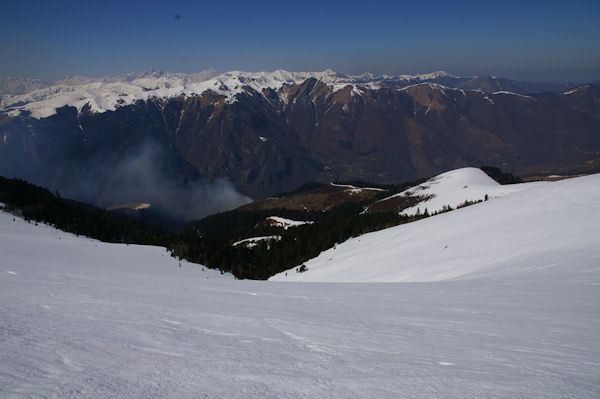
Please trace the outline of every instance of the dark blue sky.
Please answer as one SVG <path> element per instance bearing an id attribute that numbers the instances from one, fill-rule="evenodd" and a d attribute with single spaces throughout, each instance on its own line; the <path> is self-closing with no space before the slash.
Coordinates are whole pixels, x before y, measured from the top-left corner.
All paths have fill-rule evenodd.
<path id="1" fill-rule="evenodd" d="M 284 69 L 295 71 L 332 69 L 347 73 L 426 73 L 441 69 L 459 75 L 495 75 L 520 80 L 543 81 L 591 81 L 600 79 L 600 1 L 426 1 L 284 1 L 94 1 L 19 1 L 2 1 L 0 8 L 0 55 L 0 76 L 28 76 L 54 79 L 74 74 L 95 75 L 137 72 L 151 68 L 174 72 L 192 72 L 213 68 L 221 72 L 234 69 L 250 71 Z"/>

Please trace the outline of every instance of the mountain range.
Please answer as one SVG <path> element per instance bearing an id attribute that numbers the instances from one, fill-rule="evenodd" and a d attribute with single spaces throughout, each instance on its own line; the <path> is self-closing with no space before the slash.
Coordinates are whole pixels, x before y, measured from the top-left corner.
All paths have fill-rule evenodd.
<path id="1" fill-rule="evenodd" d="M 290 72 L 280 70 L 268 73 L 229 72 L 218 75 L 212 70 L 190 75 L 156 71 L 101 79 L 76 77 L 57 82 L 46 82 L 29 79 L 4 79 L 0 85 L 0 175 L 23 178 L 69 197 L 106 207 L 127 203 L 150 203 L 157 210 L 182 220 L 190 220 L 296 187 L 310 181 L 322 182 L 359 180 L 381 183 L 392 183 L 432 176 L 450 169 L 467 166 L 494 165 L 511 172 L 533 174 L 557 171 L 570 174 L 592 172 L 600 167 L 600 85 L 543 85 L 491 77 L 462 78 L 441 71 L 425 75 L 343 75 L 330 70 L 319 72 Z"/>

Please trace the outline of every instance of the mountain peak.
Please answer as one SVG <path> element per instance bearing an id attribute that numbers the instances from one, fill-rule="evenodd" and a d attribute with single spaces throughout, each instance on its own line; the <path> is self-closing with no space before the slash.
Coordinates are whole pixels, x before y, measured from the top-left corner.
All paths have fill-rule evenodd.
<path id="1" fill-rule="evenodd" d="M 337 75 L 337 72 L 329 68 L 325 69 L 322 73 L 328 75 Z"/>
<path id="2" fill-rule="evenodd" d="M 166 74 L 161 70 L 153 69 L 155 68 L 151 68 L 147 70 L 140 73 L 135 76 L 140 77 L 152 77 L 159 78 Z"/>
<path id="3" fill-rule="evenodd" d="M 423 74 L 415 76 L 421 80 L 426 80 L 444 78 L 458 78 L 458 76 L 454 75 L 442 70 L 438 71 L 437 71 L 427 74 Z"/>

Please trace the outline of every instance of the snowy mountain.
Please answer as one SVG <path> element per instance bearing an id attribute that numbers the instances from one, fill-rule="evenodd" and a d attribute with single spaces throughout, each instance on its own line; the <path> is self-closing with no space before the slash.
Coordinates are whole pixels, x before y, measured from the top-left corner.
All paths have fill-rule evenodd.
<path id="1" fill-rule="evenodd" d="M 413 282 L 495 278 L 510 279 L 521 274 L 523 278 L 537 278 L 541 276 L 589 275 L 590 281 L 595 280 L 600 272 L 600 249 L 598 245 L 600 216 L 600 174 L 553 182 L 519 184 L 514 186 L 495 186 L 484 176 L 471 169 L 463 169 L 444 174 L 420 187 L 436 196 L 428 202 L 430 209 L 440 209 L 445 203 L 462 202 L 464 198 L 479 198 L 487 193 L 491 198 L 502 195 L 501 197 L 411 223 L 353 238 L 321 253 L 318 257 L 304 263 L 308 271 L 299 274 L 293 269 L 269 278 L 274 281 L 368 282 Z M 460 185 L 466 186 L 465 193 L 460 192 Z"/>
<path id="2" fill-rule="evenodd" d="M 116 77 L 93 78 L 79 77 L 68 78 L 29 92 L 22 93 L 24 87 L 36 88 L 44 85 L 40 82 L 19 80 L 12 84 L 7 80 L 2 84 L 5 88 L 0 99 L 0 112 L 5 112 L 12 116 L 16 116 L 22 111 L 29 111 L 34 118 L 47 117 L 56 113 L 56 109 L 66 105 L 73 106 L 80 110 L 88 104 L 92 112 L 103 112 L 151 98 L 164 98 L 200 95 L 209 90 L 225 97 L 228 102 L 235 102 L 237 95 L 244 92 L 247 86 L 260 93 L 266 89 L 278 90 L 285 84 L 298 84 L 308 79 L 316 79 L 332 87 L 336 92 L 347 86 L 353 86 L 352 93 L 360 95 L 359 85 L 365 85 L 371 88 L 379 88 L 384 81 L 415 82 L 427 81 L 454 76 L 441 71 L 423 75 L 402 75 L 392 76 L 368 74 L 352 76 L 337 73 L 331 70 L 319 72 L 291 72 L 283 70 L 277 70 L 273 72 L 253 72 L 231 71 L 215 76 L 211 70 L 196 74 L 166 73 L 152 70 L 146 73 Z"/>
<path id="3" fill-rule="evenodd" d="M 541 185 L 483 203 L 349 241 L 329 253 L 333 267 L 311 263 L 302 277 L 359 277 L 363 279 L 430 281 L 418 283 L 287 283 L 239 281 L 182 261 L 182 267 L 162 249 L 110 244 L 75 237 L 45 226 L 36 226 L 0 212 L 0 396 L 4 398 L 41 397 L 126 397 L 130 398 L 183 397 L 226 398 L 396 398 L 400 395 L 409 398 L 542 398 L 561 397 L 596 398 L 600 395 L 600 344 L 596 336 L 600 326 L 600 253 L 597 245 L 600 210 L 600 177 L 596 175 Z"/>
<path id="4" fill-rule="evenodd" d="M 410 215 L 415 215 L 426 211 L 431 214 L 450 208 L 454 209 L 461 206 L 466 202 L 477 202 L 499 197 L 512 193 L 531 188 L 535 186 L 546 184 L 542 182 L 518 184 L 501 185 L 478 168 L 461 168 L 438 175 L 421 184 L 394 195 L 377 201 L 374 205 L 384 205 L 388 202 L 393 202 L 404 197 L 420 197 L 424 199 L 413 206 L 402 210 L 401 214 Z"/>
<path id="5" fill-rule="evenodd" d="M 11 116 L 17 116 L 23 111 L 27 111 L 35 118 L 43 118 L 55 114 L 57 109 L 66 105 L 75 107 L 80 111 L 85 106 L 94 112 L 103 112 L 151 98 L 168 98 L 180 96 L 187 97 L 201 95 L 209 90 L 225 97 L 228 103 L 235 102 L 237 96 L 250 88 L 260 93 L 268 89 L 277 91 L 285 85 L 299 84 L 309 79 L 315 79 L 333 88 L 334 93 L 350 85 L 353 95 L 361 95 L 365 89 L 393 88 L 398 89 L 425 82 L 440 83 L 452 87 L 463 85 L 474 80 L 473 78 L 461 78 L 443 71 L 417 75 L 383 75 L 368 73 L 357 75 L 346 75 L 328 69 L 321 72 L 292 72 L 284 70 L 278 70 L 271 72 L 253 72 L 231 71 L 216 75 L 213 69 L 192 74 L 172 73 L 152 70 L 142 73 L 98 78 L 75 76 L 52 82 L 29 78 L 3 79 L 0 85 L 0 113 L 6 113 Z M 520 93 L 518 84 L 512 82 L 511 88 L 514 92 Z M 479 86 L 472 83 L 468 90 L 481 90 Z M 500 91 L 504 86 L 496 83 L 493 91 Z M 497 78 L 487 78 L 495 83 Z M 566 90 L 573 86 L 559 87 Z"/>

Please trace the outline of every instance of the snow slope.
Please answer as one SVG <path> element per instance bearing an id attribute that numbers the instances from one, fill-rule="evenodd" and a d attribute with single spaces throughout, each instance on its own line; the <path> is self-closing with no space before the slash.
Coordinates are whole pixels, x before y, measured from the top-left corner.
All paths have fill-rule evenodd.
<path id="1" fill-rule="evenodd" d="M 486 274 L 504 277 L 533 270 L 549 268 L 549 273 L 568 273 L 589 270 L 596 274 L 600 265 L 600 174 L 554 182 L 500 186 L 493 185 L 484 176 L 472 169 L 447 172 L 425 185 L 424 193 L 438 185 L 440 195 L 421 208 L 437 209 L 452 199 L 463 201 L 461 186 L 468 186 L 473 199 L 480 198 L 487 193 L 491 196 L 505 196 L 411 223 L 353 238 L 326 251 L 305 263 L 309 271 L 302 273 L 289 272 L 273 276 L 270 280 L 349 282 L 407 282 L 436 281 L 460 278 L 473 278 Z"/>
<path id="2" fill-rule="evenodd" d="M 598 249 L 589 242 L 598 240 L 598 176 L 549 184 L 547 193 L 530 190 L 414 223 L 435 230 L 450 216 L 464 214 L 468 225 L 475 226 L 468 213 L 509 212 L 509 208 L 489 206 L 496 204 L 514 205 L 513 196 L 532 203 L 527 208 L 546 207 L 534 199 L 552 195 L 556 219 L 563 224 L 568 213 L 577 223 L 564 223 L 566 241 L 558 247 L 546 246 L 546 251 L 530 252 L 527 259 L 502 252 L 513 248 L 496 247 L 496 255 L 505 259 L 502 273 L 479 273 L 476 278 L 426 283 L 356 284 L 330 283 L 279 283 L 232 280 L 183 262 L 181 267 L 161 249 L 98 243 L 0 214 L 0 397 L 5 398 L 340 398 L 600 398 L 600 278 Z M 534 213 L 528 225 L 543 234 L 548 221 Z M 510 229 L 498 225 L 504 232 L 493 237 L 508 243 L 522 225 Z M 462 240 L 464 227 L 457 225 L 457 236 L 446 237 L 447 252 Z M 468 261 L 475 246 L 466 246 L 454 257 Z M 411 234 L 402 234 L 404 240 L 412 241 Z M 374 258 L 364 265 L 378 266 Z"/>
<path id="3" fill-rule="evenodd" d="M 193 74 L 171 73 L 151 71 L 137 75 L 97 78 L 76 77 L 59 81 L 52 85 L 25 93 L 0 95 L 0 112 L 5 112 L 12 116 L 19 115 L 21 111 L 30 111 L 33 117 L 41 118 L 56 114 L 56 108 L 68 105 L 81 109 L 84 105 L 89 104 L 93 112 L 113 110 L 118 106 L 131 104 L 139 100 L 146 100 L 153 97 L 166 98 L 182 95 L 189 96 L 211 90 L 226 97 L 228 102 L 236 101 L 236 95 L 245 91 L 244 87 L 248 86 L 260 93 L 266 88 L 277 90 L 285 84 L 300 83 L 310 78 L 315 78 L 330 86 L 337 91 L 349 85 L 353 86 L 352 95 L 361 95 L 361 87 L 377 88 L 382 81 L 392 80 L 418 82 L 442 77 L 453 76 L 441 71 L 423 75 L 397 75 L 393 76 L 366 74 L 356 76 L 340 74 L 328 69 L 321 72 L 292 72 L 281 70 L 270 72 L 252 72 L 232 71 L 216 75 L 211 70 Z"/>
<path id="4" fill-rule="evenodd" d="M 405 195 L 416 196 L 434 196 L 430 199 L 422 202 L 415 206 L 401 211 L 406 215 L 414 215 L 418 212 L 424 213 L 425 209 L 431 214 L 442 210 L 446 204 L 454 208 L 468 201 L 473 202 L 484 200 L 486 195 L 491 199 L 546 184 L 546 182 L 539 182 L 505 185 L 501 185 L 490 177 L 479 168 L 468 167 L 454 170 L 441 174 L 419 185 L 406 190 L 402 192 L 383 199 L 378 202 Z"/>
<path id="5" fill-rule="evenodd" d="M 134 276 L 149 273 L 166 278 L 173 276 L 194 276 L 199 278 L 220 279 L 234 279 L 230 273 L 222 275 L 219 271 L 210 269 L 184 261 L 179 262 L 168 253 L 164 247 L 107 243 L 65 232 L 44 224 L 27 223 L 23 219 L 0 210 L 0 266 L 6 272 L 10 271 L 12 264 L 16 267 L 25 261 L 32 267 L 40 267 L 57 275 L 68 272 L 72 266 L 84 265 L 85 271 L 90 276 L 108 276 L 122 273 Z"/>

